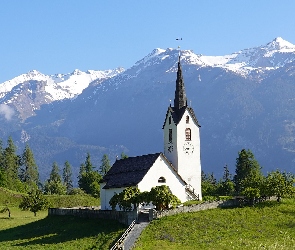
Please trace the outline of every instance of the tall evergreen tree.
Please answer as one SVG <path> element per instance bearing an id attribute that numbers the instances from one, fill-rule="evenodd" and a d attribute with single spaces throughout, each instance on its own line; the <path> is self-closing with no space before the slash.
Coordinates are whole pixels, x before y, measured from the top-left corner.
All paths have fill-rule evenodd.
<path id="1" fill-rule="evenodd" d="M 86 159 L 85 161 L 85 165 L 84 163 L 86 172 L 90 172 L 94 170 L 94 166 L 92 165 L 91 160 L 90 153 L 87 153 Z"/>
<path id="2" fill-rule="evenodd" d="M 5 184 L 8 189 L 19 191 L 26 191 L 23 189 L 25 189 L 23 184 L 20 180 L 19 178 L 20 162 L 20 158 L 21 157 L 16 154 L 16 147 L 13 142 L 12 137 L 9 137 L 7 143 L 7 147 L 4 149 L 3 154 L 3 168 L 4 174 Z"/>
<path id="3" fill-rule="evenodd" d="M 104 154 L 101 161 L 101 165 L 99 171 L 99 173 L 103 176 L 105 176 L 108 171 L 109 171 L 111 167 L 109 158 L 107 154 Z"/>
<path id="4" fill-rule="evenodd" d="M 0 187 L 6 187 L 7 185 L 6 181 L 6 177 L 4 169 L 4 152 L 2 140 L 0 138 Z"/>
<path id="5" fill-rule="evenodd" d="M 44 188 L 44 192 L 47 194 L 60 194 L 58 195 L 66 194 L 66 187 L 62 182 L 61 177 L 59 173 L 59 168 L 56 162 L 54 162 L 52 168 L 49 179 L 45 182 Z"/>
<path id="6" fill-rule="evenodd" d="M 7 146 L 4 151 L 4 168 L 8 176 L 9 180 L 10 181 L 17 180 L 18 178 L 19 167 L 20 165 L 19 158 L 16 153 L 16 147 L 14 144 L 12 137 L 9 137 L 7 142 Z"/>
<path id="7" fill-rule="evenodd" d="M 63 173 L 63 177 L 64 185 L 65 185 L 67 190 L 67 194 L 69 194 L 73 188 L 72 179 L 72 168 L 69 162 L 67 160 L 64 165 Z"/>
<path id="8" fill-rule="evenodd" d="M 29 186 L 30 190 L 31 188 L 35 188 L 38 186 L 39 182 L 39 174 L 37 165 L 35 162 L 34 156 L 33 153 L 27 144 L 25 148 L 21 157 L 21 163 L 22 167 L 20 176 L 22 181 Z"/>
<path id="9" fill-rule="evenodd" d="M 236 160 L 236 167 L 235 174 L 233 179 L 235 186 L 236 193 L 239 195 L 241 194 L 247 189 L 251 188 L 251 189 L 255 188 L 257 192 L 256 192 L 258 195 L 263 180 L 263 176 L 261 172 L 261 168 L 259 164 L 256 160 L 252 152 L 248 149 L 248 150 L 243 149 L 239 152 L 239 156 Z"/>
<path id="10" fill-rule="evenodd" d="M 92 196 L 99 197 L 100 192 L 100 188 L 99 183 L 101 179 L 101 175 L 96 171 L 95 171 L 93 166 L 91 162 L 90 155 L 91 154 L 87 153 L 86 159 L 84 164 L 81 164 L 78 182 L 79 186 L 82 190 L 88 194 L 91 194 Z"/>

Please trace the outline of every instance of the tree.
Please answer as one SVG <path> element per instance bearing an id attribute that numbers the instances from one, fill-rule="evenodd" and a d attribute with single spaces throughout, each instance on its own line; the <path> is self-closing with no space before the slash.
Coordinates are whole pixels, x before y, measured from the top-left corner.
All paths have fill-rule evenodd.
<path id="1" fill-rule="evenodd" d="M 56 194 L 61 195 L 66 194 L 66 187 L 62 182 L 61 177 L 59 173 L 59 168 L 56 162 L 54 162 L 52 168 L 49 179 L 45 182 L 44 189 L 45 194 Z"/>
<path id="2" fill-rule="evenodd" d="M 260 189 L 262 184 L 263 178 L 263 176 L 261 172 L 261 168 L 258 163 L 254 157 L 253 153 L 248 149 L 248 150 L 243 149 L 239 152 L 239 156 L 236 160 L 236 168 L 235 173 L 236 173 L 233 179 L 235 186 L 235 190 L 238 195 L 241 195 L 245 189 L 250 188 L 256 188 Z"/>
<path id="3" fill-rule="evenodd" d="M 63 177 L 64 185 L 65 185 L 67 190 L 67 194 L 71 193 L 72 188 L 73 190 L 72 177 L 72 169 L 70 164 L 67 160 L 64 165 L 63 173 Z"/>
<path id="4" fill-rule="evenodd" d="M 9 189 L 19 191 L 24 191 L 24 186 L 21 182 L 18 175 L 19 173 L 20 162 L 20 158 L 16 153 L 16 147 L 13 142 L 12 137 L 9 137 L 7 143 L 7 147 L 4 149 L 3 154 L 3 168 L 5 175 L 5 179 L 6 187 Z"/>
<path id="5" fill-rule="evenodd" d="M 181 203 L 181 201 L 174 195 L 173 195 L 169 189 L 169 187 L 165 185 L 160 185 L 162 186 L 157 186 L 152 188 L 149 194 L 149 197 L 152 203 L 152 204 L 156 206 L 156 210 L 161 210 L 170 208 L 169 207 L 169 205 L 173 205 L 173 206 Z"/>
<path id="6" fill-rule="evenodd" d="M 79 189 L 80 187 L 85 193 L 90 194 L 95 197 L 99 197 L 100 193 L 100 188 L 99 183 L 102 177 L 101 176 L 97 171 L 95 171 L 93 166 L 91 162 L 90 155 L 91 154 L 87 153 L 86 159 L 84 164 L 81 164 L 78 180 Z"/>
<path id="7" fill-rule="evenodd" d="M 121 159 L 125 159 L 129 157 L 123 152 L 121 154 Z"/>
<path id="8" fill-rule="evenodd" d="M 103 176 L 107 175 L 106 174 L 110 169 L 111 168 L 110 161 L 107 154 L 104 154 L 101 161 L 101 167 L 100 165 L 99 173 Z"/>
<path id="9" fill-rule="evenodd" d="M 34 189 L 29 192 L 28 195 L 24 196 L 19 206 L 21 210 L 28 210 L 34 213 L 34 216 L 36 216 L 36 213 L 39 211 L 47 208 L 49 203 L 48 203 L 47 199 L 43 196 L 42 192 L 38 189 Z"/>
<path id="10" fill-rule="evenodd" d="M 265 189 L 266 195 L 270 196 L 274 195 L 277 196 L 277 201 L 279 202 L 283 196 L 289 196 L 293 194 L 294 192 L 294 187 L 295 177 L 293 174 L 279 171 L 280 170 L 276 170 L 276 171 L 271 172 L 267 175 L 265 183 Z"/>
<path id="11" fill-rule="evenodd" d="M 232 195 L 234 192 L 234 184 L 231 179 L 231 175 L 227 165 L 225 165 L 224 170 L 223 177 L 221 181 L 219 182 L 218 187 L 218 194 L 221 195 L 227 195 L 225 196 Z"/>
<path id="12" fill-rule="evenodd" d="M 203 171 L 201 176 L 202 178 L 201 186 L 202 190 L 203 197 L 204 196 L 213 196 L 217 195 L 218 191 L 218 187 L 217 183 L 216 178 L 215 178 L 213 173 L 206 175 Z"/>
<path id="13" fill-rule="evenodd" d="M 24 182 L 30 189 L 35 188 L 38 186 L 39 182 L 39 177 L 38 168 L 35 162 L 34 156 L 33 153 L 27 144 L 25 148 L 21 157 L 21 163 L 22 167 L 20 177 L 22 182 Z"/>
<path id="14" fill-rule="evenodd" d="M 118 205 L 120 209 L 124 210 L 125 211 L 131 211 L 132 209 L 136 209 L 138 205 L 138 201 L 137 198 L 140 193 L 139 189 L 136 187 L 126 187 L 121 193 L 117 194 L 116 194 L 110 199 L 109 203 L 112 207 L 113 210 L 115 210 L 115 207 Z M 133 204 L 133 208 L 132 206 Z"/>

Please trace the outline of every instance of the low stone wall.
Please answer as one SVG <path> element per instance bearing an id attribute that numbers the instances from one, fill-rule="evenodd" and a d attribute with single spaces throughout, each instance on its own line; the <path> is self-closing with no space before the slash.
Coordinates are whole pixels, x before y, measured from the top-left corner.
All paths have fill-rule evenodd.
<path id="1" fill-rule="evenodd" d="M 118 221 L 123 224 L 128 225 L 130 225 L 133 221 L 137 219 L 137 213 L 136 211 L 126 212 L 122 211 L 102 210 L 97 209 L 90 207 L 82 207 L 80 208 L 49 208 L 48 211 L 48 215 L 51 216 L 75 216 L 85 218 L 92 218 L 109 219 L 113 219 Z"/>
<path id="2" fill-rule="evenodd" d="M 234 198 L 236 199 L 232 199 L 224 201 L 209 201 L 199 204 L 197 204 L 189 206 L 183 206 L 173 209 L 169 210 L 157 211 L 153 209 L 149 209 L 149 219 L 150 221 L 154 219 L 161 218 L 161 217 L 174 215 L 180 213 L 196 212 L 198 211 L 218 208 L 233 207 L 237 207 L 247 203 L 242 199 Z M 262 202 L 268 200 L 276 200 L 276 197 L 265 197 L 264 199 L 258 200 L 255 202 Z"/>
<path id="3" fill-rule="evenodd" d="M 169 216 L 181 213 L 195 212 L 203 210 L 214 209 L 220 207 L 228 207 L 237 206 L 237 201 L 235 200 L 229 200 L 225 201 L 220 201 L 206 202 L 189 206 L 183 206 L 173 209 L 169 210 L 157 211 L 153 209 L 151 209 L 149 215 L 149 219 L 150 221 L 157 218 L 160 218 L 164 216 Z"/>

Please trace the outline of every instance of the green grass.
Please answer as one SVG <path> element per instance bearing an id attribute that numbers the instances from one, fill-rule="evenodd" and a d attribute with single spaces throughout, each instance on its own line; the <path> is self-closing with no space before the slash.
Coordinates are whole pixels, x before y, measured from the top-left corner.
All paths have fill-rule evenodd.
<path id="1" fill-rule="evenodd" d="M 283 203 L 271 202 L 267 202 L 259 204 L 254 207 L 249 207 L 229 209 L 215 209 L 191 213 L 185 213 L 159 219 L 152 221 L 148 227 L 143 232 L 136 245 L 136 250 L 143 249 L 151 250 L 156 249 L 180 249 L 185 250 L 194 249 L 219 249 L 217 250 L 227 249 L 295 249 L 295 199 L 283 200 Z"/>
<path id="2" fill-rule="evenodd" d="M 17 208 L 11 208 L 11 218 L 8 218 L 8 213 L 0 213 L 0 249 L 44 249 L 48 250 L 55 249 L 109 249 L 126 229 L 127 227 L 113 220 L 89 219 L 65 216 L 57 216 L 47 217 L 47 211 L 38 212 L 35 218 L 33 212 L 21 211 Z"/>

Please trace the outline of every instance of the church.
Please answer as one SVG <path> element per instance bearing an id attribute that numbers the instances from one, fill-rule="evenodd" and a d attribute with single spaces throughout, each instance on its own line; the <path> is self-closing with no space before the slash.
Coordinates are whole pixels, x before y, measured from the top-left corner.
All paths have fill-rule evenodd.
<path id="1" fill-rule="evenodd" d="M 183 202 L 190 200 L 202 199 L 201 188 L 201 168 L 200 145 L 200 126 L 192 108 L 188 106 L 181 65 L 179 55 L 174 103 L 174 107 L 170 105 L 167 111 L 162 129 L 164 133 L 164 152 L 133 157 L 122 159 L 117 159 L 111 168 L 104 177 L 100 186 L 101 210 L 111 210 L 109 202 L 115 193 L 120 193 L 127 187 L 137 187 L 141 192 L 150 191 L 152 187 L 163 185 L 167 185 L 172 193 L 178 197 Z"/>

